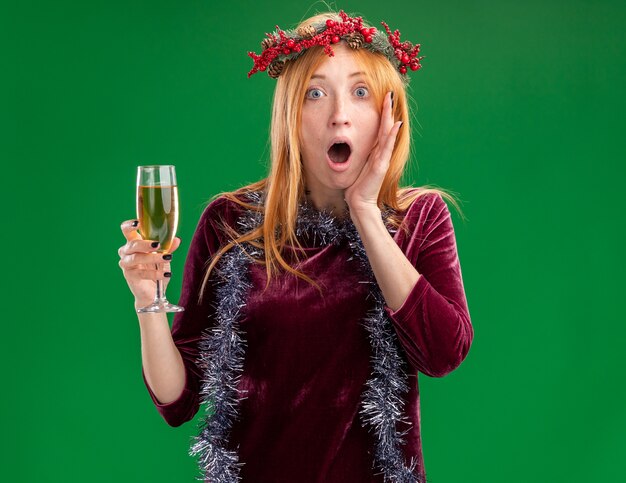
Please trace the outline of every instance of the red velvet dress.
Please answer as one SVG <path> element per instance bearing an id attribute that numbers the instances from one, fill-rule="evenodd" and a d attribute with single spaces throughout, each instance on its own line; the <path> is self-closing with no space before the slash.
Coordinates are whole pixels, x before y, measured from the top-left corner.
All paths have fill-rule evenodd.
<path id="1" fill-rule="evenodd" d="M 246 342 L 244 369 L 239 388 L 247 391 L 245 399 L 240 400 L 240 419 L 234 423 L 228 448 L 238 448 L 239 461 L 244 463 L 241 473 L 243 483 L 338 483 L 383 482 L 382 474 L 373 465 L 374 436 L 362 425 L 359 413 L 364 384 L 370 376 L 371 347 L 361 320 L 372 306 L 368 285 L 360 282 L 362 277 L 347 242 L 318 246 L 311 240 L 304 240 L 306 257 L 297 267 L 318 282 L 325 290 L 323 299 L 316 288 L 293 276 L 278 276 L 264 293 L 266 278 L 265 267 L 250 264 L 253 287 L 240 322 Z M 418 474 L 425 479 L 420 430 L 418 372 L 434 377 L 441 377 L 456 369 L 468 353 L 474 335 L 465 295 L 453 227 L 448 207 L 439 195 L 428 194 L 415 201 L 405 214 L 408 233 L 399 228 L 393 239 L 421 275 L 403 305 L 395 312 L 386 306 L 406 357 L 410 389 L 406 397 L 405 414 L 412 424 L 402 449 L 408 463 L 413 456 L 418 461 Z M 169 425 L 177 426 L 192 419 L 199 409 L 200 371 L 196 362 L 201 331 L 212 325 L 215 303 L 208 290 L 202 304 L 198 304 L 197 295 L 205 270 L 205 263 L 226 239 L 220 230 L 218 221 L 221 217 L 233 226 L 240 212 L 238 205 L 219 197 L 209 205 L 200 218 L 185 265 L 180 303 L 186 310 L 175 315 L 172 330 L 173 338 L 183 358 L 187 375 L 185 388 L 177 400 L 167 404 L 160 404 L 147 384 L 148 390 L 158 410 Z"/>

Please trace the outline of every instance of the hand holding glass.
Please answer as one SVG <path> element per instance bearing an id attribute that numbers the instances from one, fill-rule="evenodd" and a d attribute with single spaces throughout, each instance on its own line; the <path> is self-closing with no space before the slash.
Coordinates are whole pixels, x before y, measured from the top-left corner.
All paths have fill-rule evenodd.
<path id="1" fill-rule="evenodd" d="M 177 182 L 176 184 L 175 166 L 156 165 L 152 166 L 139 166 L 137 174 L 137 217 L 139 221 L 141 234 L 144 239 L 158 241 L 160 245 L 156 252 L 164 254 L 168 253 L 176 234 L 179 214 Z M 153 304 L 137 309 L 137 313 L 172 312 L 182 312 L 184 308 L 167 302 L 162 279 L 157 279 L 156 284 L 156 292 Z"/>

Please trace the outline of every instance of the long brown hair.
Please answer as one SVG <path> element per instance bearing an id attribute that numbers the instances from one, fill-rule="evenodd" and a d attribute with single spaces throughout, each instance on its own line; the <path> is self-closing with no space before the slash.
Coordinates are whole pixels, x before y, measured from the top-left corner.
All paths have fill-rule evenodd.
<path id="1" fill-rule="evenodd" d="M 271 124 L 271 167 L 268 177 L 231 192 L 219 193 L 212 198 L 224 197 L 236 203 L 246 210 L 263 210 L 263 222 L 257 229 L 241 234 L 231 227 L 223 226 L 230 239 L 212 258 L 206 272 L 200 291 L 200 301 L 211 272 L 222 255 L 235 246 L 247 242 L 264 250 L 264 260 L 252 260 L 266 267 L 267 279 L 266 290 L 272 277 L 282 269 L 312 284 L 321 292 L 319 285 L 305 274 L 291 267 L 284 259 L 282 255 L 286 245 L 302 248 L 295 234 L 295 228 L 298 206 L 304 195 L 304 179 L 300 153 L 300 141 L 299 137 L 302 107 L 310 78 L 327 56 L 319 45 L 309 49 L 294 61 L 287 62 L 278 78 L 274 94 Z M 399 184 L 410 154 L 410 121 L 407 94 L 399 73 L 384 55 L 361 48 L 352 51 L 357 62 L 368 79 L 368 83 L 375 101 L 381 112 L 385 94 L 390 91 L 394 92 L 393 120 L 403 120 L 404 124 L 397 136 L 389 167 L 382 184 L 378 198 L 378 206 L 391 208 L 393 214 L 389 220 L 392 225 L 399 229 L 405 211 L 419 197 L 431 193 L 436 193 L 447 199 L 460 211 L 459 207 L 453 196 L 441 188 L 422 187 L 417 189 L 410 187 L 400 188 Z M 301 22 L 297 28 L 328 19 L 340 20 L 338 13 L 329 12 L 316 15 Z M 245 201 L 245 194 L 253 191 L 264 191 L 264 204 L 260 208 Z"/>

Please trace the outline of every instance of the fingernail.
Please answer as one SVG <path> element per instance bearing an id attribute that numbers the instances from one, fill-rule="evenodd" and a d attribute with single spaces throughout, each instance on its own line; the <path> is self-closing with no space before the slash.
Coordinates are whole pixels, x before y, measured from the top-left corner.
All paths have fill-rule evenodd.
<path id="1" fill-rule="evenodd" d="M 170 260 L 172 259 L 172 255 L 170 254 L 166 254 L 165 256 L 164 254 L 162 258 L 165 260 Z"/>
<path id="2" fill-rule="evenodd" d="M 156 248 L 159 244 L 159 242 L 155 241 L 156 242 L 152 242 L 151 245 L 152 248 Z"/>
<path id="3" fill-rule="evenodd" d="M 172 273 L 170 272 L 164 272 L 164 276 L 169 278 L 170 276 L 171 278 Z"/>
<path id="4" fill-rule="evenodd" d="M 139 221 L 137 220 L 136 220 L 132 222 L 132 227 L 134 227 L 138 226 Z"/>

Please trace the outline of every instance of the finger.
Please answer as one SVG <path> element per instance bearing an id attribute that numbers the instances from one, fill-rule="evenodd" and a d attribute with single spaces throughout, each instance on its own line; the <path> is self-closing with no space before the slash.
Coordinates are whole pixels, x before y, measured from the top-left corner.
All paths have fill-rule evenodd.
<path id="1" fill-rule="evenodd" d="M 139 222 L 137 219 L 125 220 L 121 225 L 121 229 L 126 239 L 130 241 L 131 240 L 140 239 L 142 238 L 138 231 Z"/>
<path id="2" fill-rule="evenodd" d="M 181 243 L 181 239 L 177 237 L 175 237 L 167 253 L 172 253 L 179 247 Z"/>
<path id="3" fill-rule="evenodd" d="M 386 94 L 383 104 L 383 106 L 380 125 L 378 134 L 379 144 L 383 144 L 385 136 L 389 133 L 394 124 L 393 115 L 391 95 L 391 91 Z"/>
<path id="4" fill-rule="evenodd" d="M 150 240 L 136 239 L 128 242 L 125 246 L 124 254 L 143 253 L 147 253 L 154 252 L 160 248 L 160 245 L 158 241 Z"/>
<path id="5" fill-rule="evenodd" d="M 393 150 L 398 133 L 403 123 L 402 121 L 399 121 L 393 125 L 388 135 L 385 140 L 381 143 L 381 147 L 380 158 L 386 160 L 389 164 Z"/>
<path id="6" fill-rule="evenodd" d="M 138 253 L 122 253 L 119 262 L 120 267 L 125 268 L 135 268 L 140 265 L 167 265 L 169 266 L 172 256 L 168 254 L 158 253 Z"/>
<path id="7" fill-rule="evenodd" d="M 118 253 L 121 258 L 127 255 L 138 253 L 152 253 L 162 247 L 157 241 L 138 238 L 139 239 L 129 240 L 126 244 L 119 248 Z M 173 253 L 180 245 L 182 239 L 175 237 L 172 243 L 172 246 L 167 253 Z M 161 253 L 163 256 L 165 253 Z"/>
<path id="8" fill-rule="evenodd" d="M 129 268 L 124 268 L 124 273 L 127 278 L 132 281 L 135 280 L 152 280 L 152 281 L 168 279 L 171 277 L 171 273 L 169 269 L 165 270 L 163 268 L 157 269 L 153 267 L 152 268 L 146 267 L 133 267 Z"/>

